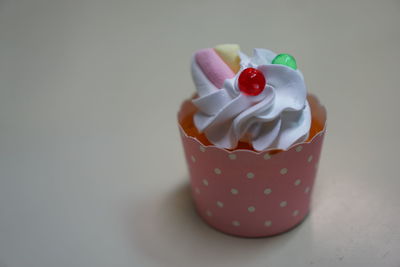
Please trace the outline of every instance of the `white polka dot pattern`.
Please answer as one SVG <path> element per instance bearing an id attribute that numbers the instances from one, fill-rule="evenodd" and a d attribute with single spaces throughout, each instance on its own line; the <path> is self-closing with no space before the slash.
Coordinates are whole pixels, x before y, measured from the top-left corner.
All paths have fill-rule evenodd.
<path id="1" fill-rule="evenodd" d="M 239 193 L 238 189 L 233 188 L 232 187 L 231 192 L 233 195 L 237 195 Z"/>
<path id="2" fill-rule="evenodd" d="M 320 151 L 323 136 L 319 135 L 310 143 L 303 143 L 283 152 L 264 153 L 256 153 L 244 150 L 235 150 L 234 153 L 211 146 L 204 146 L 194 139 L 183 137 L 184 146 L 190 169 L 193 198 L 200 215 L 206 222 L 215 228 L 230 234 L 248 237 L 252 237 L 274 235 L 287 230 L 300 223 L 309 212 L 310 196 L 316 173 L 316 167 L 319 161 Z"/>
<path id="3" fill-rule="evenodd" d="M 254 206 L 250 206 L 249 208 L 248 206 L 248 211 L 252 213 L 253 212 L 255 212 L 255 207 Z"/>
<path id="4" fill-rule="evenodd" d="M 272 192 L 273 191 L 269 188 L 267 188 L 264 190 L 264 194 L 267 195 L 271 194 Z"/>
<path id="5" fill-rule="evenodd" d="M 265 153 L 267 154 L 264 154 L 264 159 L 267 160 L 271 159 L 271 155 L 269 153 Z"/>
<path id="6" fill-rule="evenodd" d="M 255 173 L 250 172 L 248 173 L 246 174 L 248 175 L 246 175 L 248 179 L 253 179 L 255 175 L 253 174 Z"/>
<path id="7" fill-rule="evenodd" d="M 232 221 L 232 225 L 236 227 L 240 226 L 240 222 L 235 220 L 236 221 Z"/>
<path id="8" fill-rule="evenodd" d="M 282 208 L 287 206 L 287 201 L 283 201 L 281 202 L 280 203 L 280 207 L 282 207 Z"/>
<path id="9" fill-rule="evenodd" d="M 264 222 L 264 226 L 266 227 L 270 227 L 272 225 L 272 221 L 268 220 Z"/>
<path id="10" fill-rule="evenodd" d="M 232 160 L 236 160 L 237 156 L 234 154 L 229 154 L 229 156 L 228 157 Z"/>

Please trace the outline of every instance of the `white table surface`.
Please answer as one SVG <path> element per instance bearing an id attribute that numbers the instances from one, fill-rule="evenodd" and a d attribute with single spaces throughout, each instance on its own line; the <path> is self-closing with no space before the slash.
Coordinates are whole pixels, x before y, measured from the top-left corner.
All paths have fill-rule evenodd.
<path id="1" fill-rule="evenodd" d="M 400 1 L 393 1 L 229 1 L 86 1 L 2 0 L 0 4 L 0 267 L 146 266 L 247 266 L 400 266 L 400 144 L 399 140 L 400 90 Z M 313 199 L 313 212 L 302 225 L 289 233 L 271 238 L 245 239 L 224 235 L 206 226 L 194 212 L 188 189 L 188 177 L 175 119 L 180 102 L 194 92 L 188 66 L 194 50 L 225 42 L 238 42 L 247 53 L 256 46 L 294 54 L 306 78 L 309 91 L 318 95 L 328 108 L 329 124 Z"/>

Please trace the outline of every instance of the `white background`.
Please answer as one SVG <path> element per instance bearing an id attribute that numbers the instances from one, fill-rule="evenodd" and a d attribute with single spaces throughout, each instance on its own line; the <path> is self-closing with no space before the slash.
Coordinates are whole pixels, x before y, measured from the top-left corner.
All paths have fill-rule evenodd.
<path id="1" fill-rule="evenodd" d="M 90 1 L 1 0 L 0 5 L 0 267 L 141 266 L 242 266 L 400 266 L 400 172 L 399 168 L 400 62 L 400 1 L 281 1 L 277 2 L 259 1 Z M 189 71 L 190 56 L 195 50 L 228 42 L 239 43 L 248 54 L 254 46 L 293 54 L 305 76 L 309 91 L 317 94 L 328 109 L 328 128 L 313 200 L 313 212 L 302 225 L 289 233 L 272 238 L 244 239 L 224 235 L 206 226 L 197 216 L 190 201 L 187 172 L 175 119 L 180 102 L 194 93 Z"/>

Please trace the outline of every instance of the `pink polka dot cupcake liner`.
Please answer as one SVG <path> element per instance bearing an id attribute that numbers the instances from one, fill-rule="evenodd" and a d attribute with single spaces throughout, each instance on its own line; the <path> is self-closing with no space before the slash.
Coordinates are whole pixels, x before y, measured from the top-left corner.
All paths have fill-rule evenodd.
<path id="1" fill-rule="evenodd" d="M 249 150 L 235 150 L 231 151 L 213 146 L 206 146 L 194 137 L 188 136 L 180 125 L 180 131 L 190 176 L 191 191 L 198 214 L 207 224 L 220 231 L 228 234 L 245 237 L 259 237 L 275 235 L 287 231 L 301 223 L 310 210 L 310 202 L 325 132 L 326 118 L 326 111 L 315 96 L 309 95 L 309 102 L 312 107 L 314 119 L 324 126 L 322 131 L 318 132 L 310 141 L 297 144 L 284 151 L 279 151 L 275 153 L 268 151 L 257 152 Z M 184 104 L 177 117 L 179 119 L 187 114 Z"/>

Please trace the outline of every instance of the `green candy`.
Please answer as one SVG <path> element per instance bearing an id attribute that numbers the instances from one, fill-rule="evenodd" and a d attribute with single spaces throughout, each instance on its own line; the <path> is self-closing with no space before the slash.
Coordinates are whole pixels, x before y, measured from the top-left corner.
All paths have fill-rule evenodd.
<path id="1" fill-rule="evenodd" d="M 297 69 L 297 64 L 295 58 L 289 54 L 279 54 L 272 60 L 272 64 L 278 64 L 287 66 L 295 70 Z"/>

